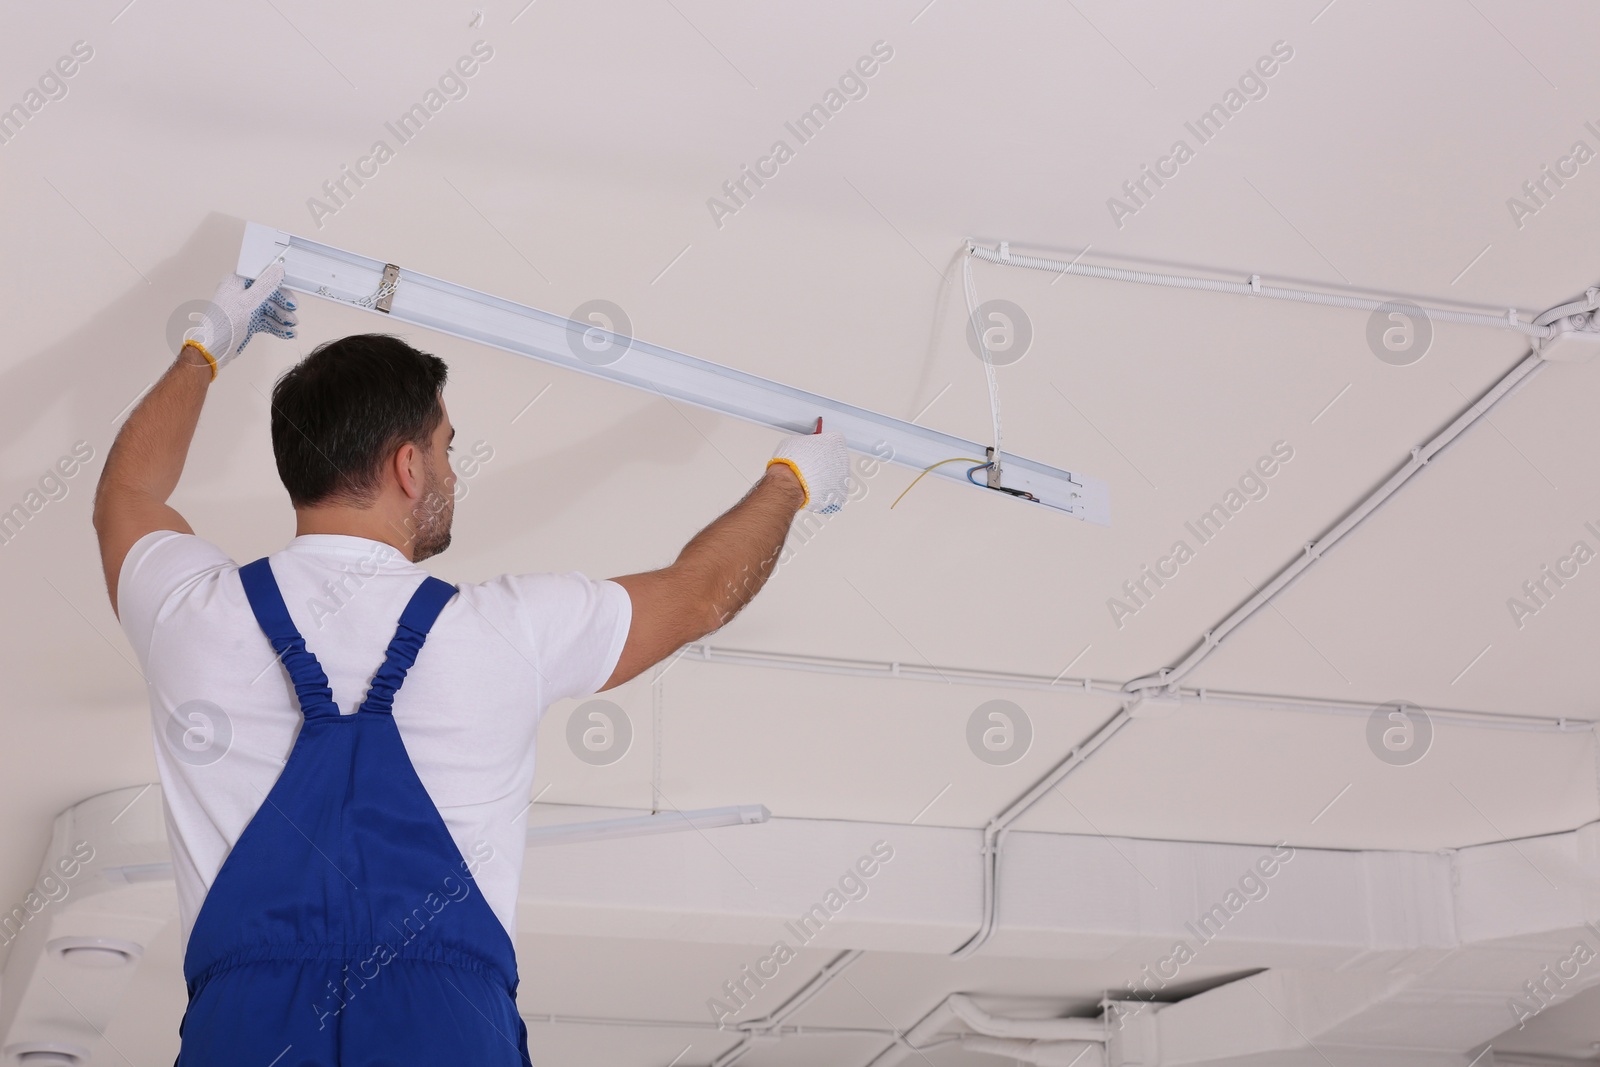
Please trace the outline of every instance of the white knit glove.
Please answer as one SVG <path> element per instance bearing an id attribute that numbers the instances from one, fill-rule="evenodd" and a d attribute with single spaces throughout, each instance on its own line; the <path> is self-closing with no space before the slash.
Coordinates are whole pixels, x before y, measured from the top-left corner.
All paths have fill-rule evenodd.
<path id="1" fill-rule="evenodd" d="M 273 264 L 252 282 L 237 274 L 229 274 L 218 286 L 208 306 L 200 315 L 200 324 L 185 333 L 185 346 L 196 347 L 211 365 L 213 381 L 218 370 L 238 355 L 255 333 L 265 331 L 281 338 L 292 338 L 294 334 L 296 303 L 279 287 L 285 273 L 282 264 Z"/>
<path id="2" fill-rule="evenodd" d="M 839 511 L 846 497 L 850 467 L 849 455 L 841 432 L 825 432 L 819 434 L 786 436 L 780 443 L 768 466 L 784 464 L 794 472 L 807 496 L 801 507 L 816 513 L 829 514 Z"/>

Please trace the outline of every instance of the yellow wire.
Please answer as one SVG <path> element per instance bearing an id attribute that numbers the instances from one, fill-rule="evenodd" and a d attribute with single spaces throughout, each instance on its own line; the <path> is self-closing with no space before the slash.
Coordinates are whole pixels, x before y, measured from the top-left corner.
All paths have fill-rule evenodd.
<path id="1" fill-rule="evenodd" d="M 917 483 L 928 473 L 940 466 L 953 462 L 965 462 L 982 464 L 988 461 L 975 459 L 968 457 L 954 457 L 936 463 L 925 468 L 919 474 L 896 499 L 891 505 L 891 511 Z"/>

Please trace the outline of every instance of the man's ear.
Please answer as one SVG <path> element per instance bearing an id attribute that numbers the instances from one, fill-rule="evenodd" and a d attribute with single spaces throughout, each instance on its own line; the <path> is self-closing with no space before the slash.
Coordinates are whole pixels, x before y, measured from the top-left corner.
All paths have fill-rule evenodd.
<path id="1" fill-rule="evenodd" d="M 420 453 L 413 443 L 407 442 L 397 449 L 393 461 L 393 468 L 400 488 L 411 500 L 418 500 L 422 497 L 425 487 Z"/>

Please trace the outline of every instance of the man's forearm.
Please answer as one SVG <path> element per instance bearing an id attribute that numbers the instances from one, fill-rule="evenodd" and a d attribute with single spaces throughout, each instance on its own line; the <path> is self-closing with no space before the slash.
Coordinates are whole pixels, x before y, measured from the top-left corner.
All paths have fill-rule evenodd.
<path id="1" fill-rule="evenodd" d="M 110 492 L 135 492 L 164 503 L 175 489 L 180 478 L 212 376 L 209 364 L 197 353 L 186 347 L 126 420 L 108 454 L 96 500 Z"/>
<path id="2" fill-rule="evenodd" d="M 819 440 L 820 463 L 807 443 L 788 448 L 808 470 L 805 484 L 784 458 L 785 448 L 743 499 L 689 541 L 672 565 L 661 569 L 612 579 L 628 592 L 633 608 L 627 641 L 603 690 L 624 683 L 683 647 L 726 625 L 759 591 L 775 569 L 796 512 L 808 502 L 808 485 L 826 500 L 840 494 L 849 466 L 841 437 Z"/>
<path id="3" fill-rule="evenodd" d="M 710 606 L 705 622 L 707 634 L 725 625 L 755 596 L 773 572 L 796 511 L 804 499 L 805 493 L 789 468 L 781 465 L 769 467 L 766 474 L 740 502 L 692 538 L 680 553 L 674 566 L 703 586 L 701 602 Z"/>

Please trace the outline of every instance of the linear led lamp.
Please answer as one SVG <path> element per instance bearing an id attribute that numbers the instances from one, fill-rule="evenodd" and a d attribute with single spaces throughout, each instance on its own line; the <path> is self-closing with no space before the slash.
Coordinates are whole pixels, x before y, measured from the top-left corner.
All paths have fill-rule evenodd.
<path id="1" fill-rule="evenodd" d="M 953 457 L 984 457 L 986 446 L 717 364 L 518 303 L 255 223 L 248 223 L 236 270 L 251 279 L 280 257 L 285 265 L 285 287 L 385 315 L 389 318 L 604 379 L 789 433 L 809 433 L 821 416 L 827 429 L 841 431 L 849 448 L 919 470 Z M 1109 490 L 1101 480 L 1007 453 L 1002 460 L 1004 486 L 1031 494 L 1035 499 L 998 492 L 1020 503 L 1051 508 L 1100 525 L 1110 525 Z M 929 473 L 968 484 L 965 465 L 945 464 Z"/>
<path id="2" fill-rule="evenodd" d="M 605 840 L 729 826 L 765 823 L 770 819 L 770 811 L 763 805 L 755 804 L 677 812 L 661 812 L 656 814 L 528 827 L 526 840 L 531 847 L 585 841 Z"/>

